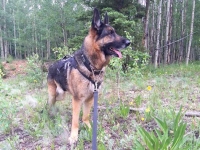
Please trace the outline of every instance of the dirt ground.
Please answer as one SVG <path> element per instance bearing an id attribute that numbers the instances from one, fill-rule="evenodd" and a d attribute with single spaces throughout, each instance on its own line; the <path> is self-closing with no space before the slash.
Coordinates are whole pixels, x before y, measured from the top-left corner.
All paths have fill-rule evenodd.
<path id="1" fill-rule="evenodd" d="M 25 71 L 27 64 L 27 60 L 12 60 L 14 61 L 7 63 L 9 62 L 4 62 L 2 63 L 5 70 L 5 78 L 12 78 L 16 76 L 17 75 L 22 74 L 26 74 Z"/>

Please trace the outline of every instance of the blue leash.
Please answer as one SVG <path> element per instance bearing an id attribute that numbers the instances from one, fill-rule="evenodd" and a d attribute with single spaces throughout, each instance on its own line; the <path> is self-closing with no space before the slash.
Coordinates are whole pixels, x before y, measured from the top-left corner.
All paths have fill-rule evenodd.
<path id="1" fill-rule="evenodd" d="M 92 150 L 97 150 L 97 127 L 98 113 L 98 95 L 97 84 L 95 83 L 94 87 L 95 85 L 94 94 L 94 108 L 93 117 L 93 121 L 92 136 Z"/>

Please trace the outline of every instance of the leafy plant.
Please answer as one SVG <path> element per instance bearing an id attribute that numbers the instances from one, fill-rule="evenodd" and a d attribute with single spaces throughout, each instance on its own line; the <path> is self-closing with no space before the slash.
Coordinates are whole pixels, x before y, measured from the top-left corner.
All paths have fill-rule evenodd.
<path id="1" fill-rule="evenodd" d="M 128 117 L 130 111 L 130 107 L 125 105 L 126 104 L 121 103 L 119 109 L 119 113 L 121 117 L 125 119 L 126 118 Z"/>
<path id="2" fill-rule="evenodd" d="M 37 86 L 42 84 L 43 78 L 43 74 L 42 67 L 41 69 L 42 63 L 40 59 L 39 61 L 39 55 L 37 54 L 35 54 L 33 55 L 28 58 L 27 57 L 28 62 L 26 70 L 27 74 L 26 78 L 28 81 L 28 82 L 33 84 Z"/>
<path id="3" fill-rule="evenodd" d="M 141 71 L 145 69 L 148 63 L 149 56 L 146 52 L 142 52 L 137 50 L 132 50 L 132 47 L 130 46 L 126 48 L 126 49 L 122 51 L 123 55 L 123 57 L 122 59 L 116 58 L 111 59 L 110 63 L 109 64 L 112 69 L 123 71 L 123 73 L 134 73 L 134 75 L 142 75 Z M 134 41 L 133 37 L 127 32 L 124 33 L 126 33 L 126 37 L 132 42 Z"/>
<path id="4" fill-rule="evenodd" d="M 150 150 L 169 150 L 167 149 L 174 150 L 181 149 L 185 143 L 186 141 L 185 134 L 186 124 L 181 121 L 181 108 L 173 121 L 173 127 L 171 130 L 165 119 L 161 120 L 161 119 L 155 117 L 154 119 L 156 122 L 158 126 L 158 129 L 155 129 L 154 132 L 149 132 L 144 129 L 140 127 L 139 126 L 138 130 L 143 142 L 144 142 L 145 146 L 146 147 Z M 137 140 L 137 146 L 141 148 L 142 148 L 142 146 Z"/>
<path id="5" fill-rule="evenodd" d="M 0 63 L 0 78 L 3 78 L 5 75 L 5 70 L 2 63 Z"/>
<path id="6" fill-rule="evenodd" d="M 65 56 L 67 55 L 71 55 L 72 54 L 74 50 L 73 49 L 69 49 L 69 48 L 65 46 L 66 47 L 61 48 L 63 47 L 57 47 L 53 48 L 53 51 L 56 56 L 57 59 L 61 59 Z"/>
<path id="7" fill-rule="evenodd" d="M 13 60 L 13 56 L 12 55 L 8 55 L 7 59 L 6 60 L 7 63 L 11 63 Z"/>
<path id="8" fill-rule="evenodd" d="M 5 101 L 6 95 L 5 95 L 1 93 L 0 102 L 0 121 L 1 119 L 0 124 L 0 132 L 10 132 L 10 130 L 11 130 L 13 126 L 13 122 L 15 117 L 16 111 L 17 113 L 16 107 L 17 106 L 10 101 Z M 13 98 L 9 96 L 6 97 L 9 97 L 11 99 Z M 9 91 L 4 90 L 7 92 Z"/>

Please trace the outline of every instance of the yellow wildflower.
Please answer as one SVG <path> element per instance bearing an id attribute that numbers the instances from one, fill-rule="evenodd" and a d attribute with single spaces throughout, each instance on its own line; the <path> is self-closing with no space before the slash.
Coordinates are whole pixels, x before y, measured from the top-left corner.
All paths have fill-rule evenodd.
<path id="1" fill-rule="evenodd" d="M 147 90 L 150 91 L 151 91 L 152 87 L 151 86 L 147 86 Z"/>
<path id="2" fill-rule="evenodd" d="M 145 112 L 149 113 L 150 112 L 150 108 L 149 107 L 145 109 Z"/>
<path id="3" fill-rule="evenodd" d="M 144 121 L 145 120 L 142 116 L 141 120 Z"/>
<path id="4" fill-rule="evenodd" d="M 133 105 L 133 104 L 132 100 L 130 103 L 129 101 L 129 105 Z"/>

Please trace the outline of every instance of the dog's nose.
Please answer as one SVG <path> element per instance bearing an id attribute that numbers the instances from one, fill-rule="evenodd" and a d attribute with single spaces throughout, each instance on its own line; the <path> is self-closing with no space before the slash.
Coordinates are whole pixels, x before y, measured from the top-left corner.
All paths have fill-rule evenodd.
<path id="1" fill-rule="evenodd" d="M 125 41 L 126 47 L 130 45 L 131 42 L 130 41 L 126 39 Z"/>

